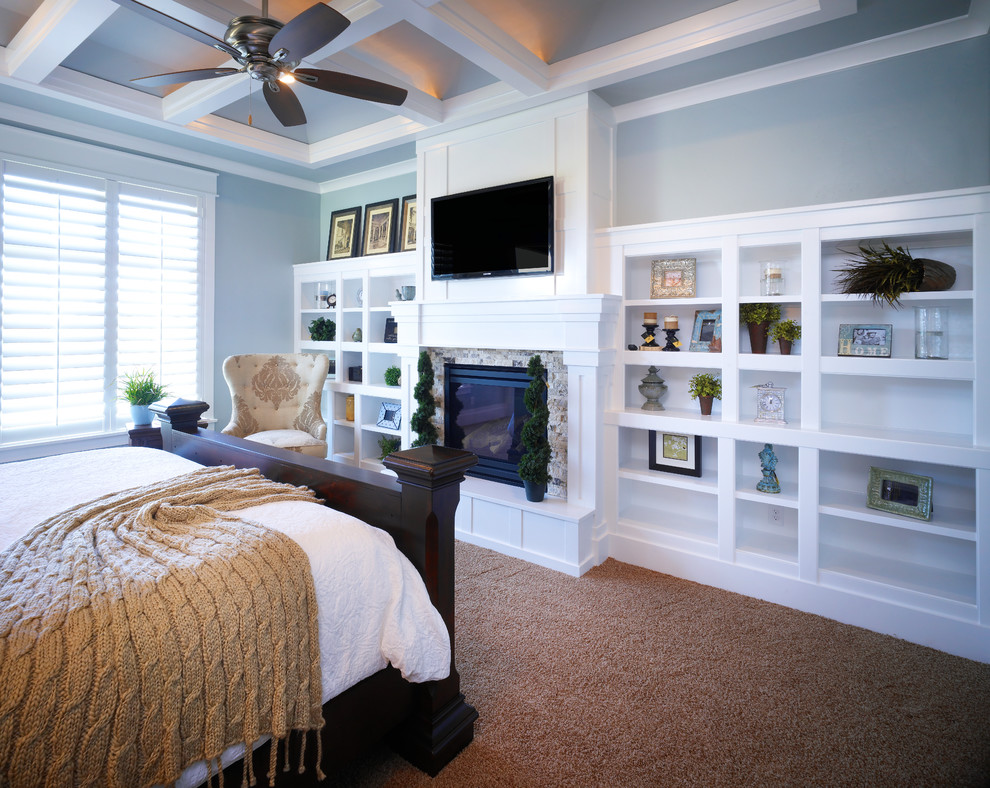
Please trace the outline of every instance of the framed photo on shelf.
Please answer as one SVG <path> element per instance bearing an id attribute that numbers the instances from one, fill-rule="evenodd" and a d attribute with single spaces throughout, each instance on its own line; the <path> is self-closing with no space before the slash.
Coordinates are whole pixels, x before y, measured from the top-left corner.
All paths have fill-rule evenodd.
<path id="1" fill-rule="evenodd" d="M 385 343 L 397 343 L 397 323 L 395 317 L 387 317 L 385 323 L 383 341 Z"/>
<path id="2" fill-rule="evenodd" d="M 840 324 L 839 329 L 837 355 L 842 356 L 891 357 L 892 335 L 892 324 Z"/>
<path id="3" fill-rule="evenodd" d="M 331 215 L 327 255 L 328 260 L 344 259 L 356 256 L 358 252 L 362 208 L 358 207 L 335 211 Z"/>
<path id="4" fill-rule="evenodd" d="M 396 231 L 398 215 L 398 198 L 365 205 L 364 238 L 362 255 L 384 254 L 396 251 Z"/>
<path id="5" fill-rule="evenodd" d="M 721 317 L 721 309 L 708 311 L 697 310 L 692 335 L 688 351 L 703 352 L 721 352 L 721 332 L 722 328 Z"/>
<path id="6" fill-rule="evenodd" d="M 402 203 L 402 214 L 399 248 L 399 251 L 410 251 L 416 249 L 416 240 L 417 202 L 416 195 L 410 195 L 403 198 Z"/>
<path id="7" fill-rule="evenodd" d="M 682 258 L 680 259 L 658 259 L 652 261 L 651 272 L 651 286 L 650 299 L 656 299 L 686 297 L 694 297 L 696 293 L 696 258 Z"/>
<path id="8" fill-rule="evenodd" d="M 390 403 L 386 402 L 381 404 L 376 426 L 392 429 L 399 429 L 401 420 L 401 403 Z"/>
<path id="9" fill-rule="evenodd" d="M 650 430 L 649 435 L 649 469 L 654 470 L 697 477 L 701 477 L 701 436 L 671 433 Z"/>
<path id="10" fill-rule="evenodd" d="M 933 509 L 932 504 L 933 479 L 930 477 L 878 468 L 871 466 L 867 494 L 867 507 L 927 521 L 931 519 Z"/>

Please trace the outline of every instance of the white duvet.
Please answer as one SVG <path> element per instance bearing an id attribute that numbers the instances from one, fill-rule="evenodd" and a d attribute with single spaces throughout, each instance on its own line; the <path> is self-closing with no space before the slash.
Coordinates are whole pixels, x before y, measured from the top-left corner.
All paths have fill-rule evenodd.
<path id="1" fill-rule="evenodd" d="M 443 619 L 430 602 L 423 580 L 406 557 L 396 549 L 391 536 L 352 517 L 315 503 L 283 502 L 240 509 L 239 515 L 284 533 L 296 541 L 309 557 L 318 605 L 319 636 L 324 702 L 390 663 L 408 680 L 418 682 L 445 678 L 449 672 L 451 643 Z M 125 447 L 61 455 L 23 462 L 0 464 L 0 551 L 45 519 L 78 504 L 109 493 L 174 477 L 199 467 L 196 463 L 156 449 Z M 188 771 L 178 785 L 193 785 L 205 778 L 205 767 Z"/>

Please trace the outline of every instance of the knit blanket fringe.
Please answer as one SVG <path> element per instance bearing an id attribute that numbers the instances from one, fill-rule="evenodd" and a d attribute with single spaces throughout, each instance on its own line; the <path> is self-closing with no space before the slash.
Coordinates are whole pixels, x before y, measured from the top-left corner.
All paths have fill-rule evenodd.
<path id="1" fill-rule="evenodd" d="M 227 747 L 242 742 L 246 747 L 244 785 L 254 785 L 250 745 L 266 734 L 272 738 L 270 775 L 274 777 L 278 746 L 293 730 L 318 733 L 323 726 L 317 612 L 312 576 L 305 552 L 286 535 L 238 517 L 235 510 L 277 500 L 316 501 L 312 491 L 266 480 L 257 470 L 225 467 L 203 468 L 158 484 L 110 495 L 49 518 L 0 555 L 0 787 L 108 786 L 116 788 L 173 784 L 188 765 L 201 760 L 216 762 Z"/>

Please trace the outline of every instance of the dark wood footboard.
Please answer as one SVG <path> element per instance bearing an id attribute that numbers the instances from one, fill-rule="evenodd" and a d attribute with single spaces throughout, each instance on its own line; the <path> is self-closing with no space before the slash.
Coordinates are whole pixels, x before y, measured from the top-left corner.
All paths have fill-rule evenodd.
<path id="1" fill-rule="evenodd" d="M 472 739 L 476 712 L 461 694 L 454 656 L 454 515 L 465 470 L 477 462 L 474 454 L 435 445 L 397 452 L 384 461 L 396 478 L 201 429 L 196 425 L 207 403 L 178 400 L 151 406 L 160 421 L 163 449 L 205 465 L 228 465 L 259 468 L 269 479 L 310 487 L 330 506 L 389 532 L 397 545 L 422 575 L 432 601 L 445 620 L 451 639 L 451 675 L 440 681 L 417 684 L 406 683 L 393 668 L 387 668 L 325 704 L 324 754 L 327 768 L 387 735 L 392 746 L 413 764 L 434 776 Z M 267 764 L 267 756 L 256 752 L 258 766 Z"/>

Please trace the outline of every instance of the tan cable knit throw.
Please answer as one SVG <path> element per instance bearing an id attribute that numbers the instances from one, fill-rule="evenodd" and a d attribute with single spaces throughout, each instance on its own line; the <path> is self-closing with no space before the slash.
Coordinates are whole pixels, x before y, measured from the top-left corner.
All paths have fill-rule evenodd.
<path id="1" fill-rule="evenodd" d="M 51 518 L 0 554 L 0 786 L 116 786 L 123 788 L 173 783 L 189 763 L 217 758 L 229 744 L 250 743 L 266 733 L 281 742 L 294 730 L 318 730 L 323 726 L 316 607 L 312 578 L 306 553 L 288 537 L 257 524 L 241 521 L 227 512 L 274 500 L 315 500 L 311 491 L 265 480 L 256 469 L 203 468 L 168 481 L 111 495 Z M 278 747 L 272 746 L 272 768 Z"/>

